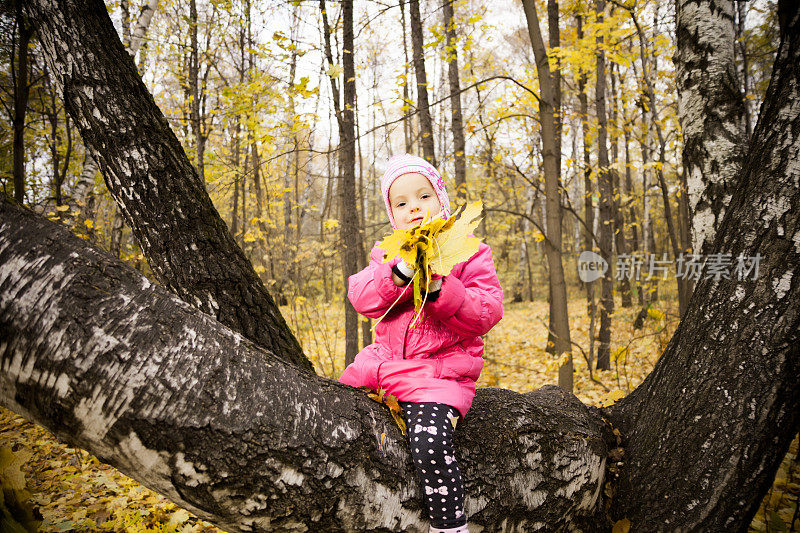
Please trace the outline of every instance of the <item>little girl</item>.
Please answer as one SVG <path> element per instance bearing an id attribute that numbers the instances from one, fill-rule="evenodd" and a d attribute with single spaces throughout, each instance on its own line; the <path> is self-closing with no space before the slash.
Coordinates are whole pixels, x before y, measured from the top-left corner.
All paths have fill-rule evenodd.
<path id="1" fill-rule="evenodd" d="M 394 304 L 391 310 L 375 328 L 375 342 L 362 350 L 345 370 L 339 381 L 355 387 L 366 386 L 376 390 L 382 387 L 400 401 L 407 423 L 411 454 L 429 513 L 431 532 L 467 533 L 467 519 L 463 511 L 464 489 L 453 446 L 451 418 L 466 416 L 474 398 L 477 380 L 483 367 L 483 342 L 481 338 L 502 318 L 502 291 L 494 266 L 490 246 L 481 243 L 477 252 L 467 261 L 457 264 L 447 276 L 434 276 L 427 288 L 427 297 L 423 310 L 424 319 L 409 330 L 415 314 L 410 283 L 415 270 L 398 258 L 383 264 L 384 250 L 375 246 L 370 253 L 370 263 L 365 269 L 349 278 L 348 297 L 357 311 L 370 318 L 379 318 Z M 450 214 L 449 198 L 442 177 L 434 167 L 419 157 L 406 154 L 391 158 L 381 181 L 381 189 L 392 228 L 404 229 L 420 224 L 427 213 L 432 217 L 441 212 L 446 219 Z"/>

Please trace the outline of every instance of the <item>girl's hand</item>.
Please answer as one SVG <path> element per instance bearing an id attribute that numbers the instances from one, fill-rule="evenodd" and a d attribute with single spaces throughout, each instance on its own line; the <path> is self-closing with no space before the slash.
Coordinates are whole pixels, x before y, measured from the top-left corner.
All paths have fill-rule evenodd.
<path id="1" fill-rule="evenodd" d="M 413 276 L 414 273 L 414 269 L 402 260 L 392 267 L 392 279 L 396 286 L 404 286 L 408 284 Z"/>
<path id="2" fill-rule="evenodd" d="M 444 277 L 438 277 L 431 279 L 428 285 L 428 293 L 430 294 L 440 290 Z"/>

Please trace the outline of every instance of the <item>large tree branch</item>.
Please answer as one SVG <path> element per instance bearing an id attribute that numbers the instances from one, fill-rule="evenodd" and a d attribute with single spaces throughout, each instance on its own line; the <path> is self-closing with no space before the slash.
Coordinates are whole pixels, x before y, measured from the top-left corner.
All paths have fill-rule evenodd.
<path id="1" fill-rule="evenodd" d="M 59 438 L 86 449 L 184 507 L 230 531 L 298 531 L 427 531 L 427 522 L 405 440 L 385 410 L 354 388 L 302 371 L 257 346 L 146 279 L 142 275 L 52 223 L 2 200 L 0 207 L 0 403 L 53 431 Z M 481 389 L 468 416 L 459 424 L 455 439 L 467 491 L 466 510 L 472 521 L 492 531 L 521 530 L 556 522 L 590 530 L 602 517 L 602 497 L 608 433 L 599 416 L 559 388 L 549 387 L 525 395 L 498 389 Z"/>
<path id="2" fill-rule="evenodd" d="M 27 15 L 36 20 L 50 70 L 61 90 L 66 107 L 80 131 L 85 144 L 98 159 L 106 184 L 159 280 L 183 299 L 289 361 L 309 370 L 311 365 L 249 261 L 233 239 L 206 192 L 205 186 L 186 156 L 178 140 L 140 78 L 132 59 L 119 40 L 102 1 L 71 1 L 38 0 L 24 3 Z"/>

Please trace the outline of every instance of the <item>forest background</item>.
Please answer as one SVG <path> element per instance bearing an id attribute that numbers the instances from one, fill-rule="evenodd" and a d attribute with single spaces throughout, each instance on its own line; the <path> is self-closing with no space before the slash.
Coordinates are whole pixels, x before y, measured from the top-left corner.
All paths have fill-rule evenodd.
<path id="1" fill-rule="evenodd" d="M 487 368 L 479 385 L 526 391 L 556 381 L 588 401 L 612 401 L 634 388 L 652 367 L 678 321 L 691 287 L 680 287 L 675 269 L 679 255 L 702 251 L 692 243 L 693 214 L 683 165 L 675 66 L 675 8 L 670 2 L 588 4 L 584 2 L 538 3 L 551 71 L 559 80 L 557 151 L 558 261 L 563 266 L 566 324 L 557 324 L 554 272 L 547 244 L 555 241 L 548 225 L 546 165 L 539 96 L 544 90 L 523 6 L 515 2 L 355 2 L 351 75 L 347 70 L 343 9 L 339 2 L 162 1 L 105 3 L 143 78 L 201 176 L 216 207 L 293 328 L 318 373 L 335 379 L 360 346 L 371 343 L 370 322 L 345 318 L 344 279 L 365 264 L 367 250 L 389 230 L 378 181 L 389 156 L 407 151 L 426 157 L 442 171 L 454 201 L 482 200 L 486 217 L 477 234 L 491 246 L 506 298 L 506 319 L 487 337 Z M 2 4 L 0 183 L 5 194 L 64 225 L 152 277 L 152 273 L 66 112 L 47 70 L 34 30 L 10 1 Z M 768 2 L 737 2 L 733 22 L 738 89 L 744 97 L 746 132 L 749 138 L 768 82 L 778 38 L 775 4 Z M 757 518 L 756 529 L 796 524 L 798 489 L 789 460 L 773 507 Z M 592 248 L 612 266 L 604 280 L 581 284 L 576 271 L 578 254 Z M 628 278 L 620 267 L 631 254 L 643 259 L 642 276 Z M 670 268 L 647 276 L 651 256 Z M 600 245 L 604 228 L 613 229 L 604 251 Z"/>

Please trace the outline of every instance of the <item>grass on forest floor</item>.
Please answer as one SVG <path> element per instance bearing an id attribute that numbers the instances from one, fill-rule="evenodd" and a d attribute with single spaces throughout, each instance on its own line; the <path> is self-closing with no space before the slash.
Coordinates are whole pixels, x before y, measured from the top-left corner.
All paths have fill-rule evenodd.
<path id="1" fill-rule="evenodd" d="M 21 471 L 30 497 L 28 501 L 42 515 L 41 531 L 80 531 L 171 532 L 192 533 L 221 531 L 180 508 L 82 450 L 65 446 L 45 430 L 0 407 L 0 450 L 13 451 L 16 462 L 0 461 L 0 478 L 6 479 Z M 486 337 L 485 365 L 478 387 L 500 387 L 524 393 L 558 381 L 558 357 L 546 353 L 548 307 L 543 301 L 505 304 L 504 318 Z M 586 361 L 577 346 L 574 352 L 574 392 L 586 404 L 597 405 L 618 390 L 625 395 L 638 385 L 651 370 L 677 325 L 676 309 L 665 302 L 655 303 L 655 311 L 638 331 L 632 327 L 638 308 L 620 308 L 618 299 L 612 334 L 612 371 L 594 371 L 591 380 Z M 320 374 L 337 379 L 344 367 L 343 306 L 297 298 L 281 310 Z M 795 531 L 800 525 L 797 508 L 800 497 L 800 467 L 797 437 L 783 461 L 771 488 L 751 525 L 750 531 Z M 589 354 L 589 324 L 585 300 L 577 296 L 571 299 L 569 310 L 572 341 Z"/>

